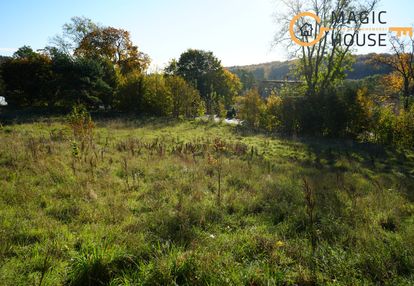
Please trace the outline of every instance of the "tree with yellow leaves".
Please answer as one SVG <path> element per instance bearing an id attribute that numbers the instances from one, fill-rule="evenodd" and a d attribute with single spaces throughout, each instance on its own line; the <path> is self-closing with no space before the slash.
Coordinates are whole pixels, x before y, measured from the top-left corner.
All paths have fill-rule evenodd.
<path id="1" fill-rule="evenodd" d="M 385 77 L 388 86 L 392 89 L 397 91 L 401 91 L 404 98 L 404 108 L 406 111 L 409 107 L 409 99 L 413 92 L 414 84 L 414 38 L 402 38 L 395 36 L 391 36 L 390 41 L 393 54 L 391 55 L 374 55 L 373 60 L 379 63 L 387 65 L 392 68 L 394 72 Z"/>
<path id="2" fill-rule="evenodd" d="M 75 56 L 102 57 L 112 62 L 112 63 L 120 68 L 122 74 L 127 74 L 135 70 L 144 71 L 147 69 L 150 63 L 150 59 L 148 55 L 138 50 L 138 47 L 133 44 L 130 38 L 130 33 L 122 29 L 118 29 L 111 27 L 106 27 L 102 28 L 98 28 L 85 35 L 81 41 L 75 51 Z"/>
<path id="3" fill-rule="evenodd" d="M 244 96 L 241 96 L 236 99 L 238 110 L 238 115 L 240 119 L 244 121 L 246 125 L 255 128 L 259 127 L 261 117 L 265 109 L 265 104 L 260 95 L 257 89 L 253 89 L 246 92 Z"/>

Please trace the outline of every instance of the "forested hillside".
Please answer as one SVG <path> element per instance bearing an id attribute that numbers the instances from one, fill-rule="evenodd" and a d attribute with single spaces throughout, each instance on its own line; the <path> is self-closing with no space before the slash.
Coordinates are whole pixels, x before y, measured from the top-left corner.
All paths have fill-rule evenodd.
<path id="1" fill-rule="evenodd" d="M 285 79 L 288 75 L 291 79 L 293 76 L 290 72 L 291 67 L 295 64 L 295 59 L 290 61 L 282 61 L 284 62 L 277 61 L 266 63 L 257 64 L 245 66 L 236 66 L 228 67 L 229 70 L 233 72 L 237 70 L 242 69 L 252 72 L 256 80 L 276 80 Z M 361 79 L 370 76 L 380 74 L 387 74 L 391 72 L 391 70 L 388 66 L 384 65 L 375 65 L 368 61 L 372 57 L 372 53 L 367 55 L 357 55 L 355 61 L 351 70 L 347 72 L 347 79 Z"/>

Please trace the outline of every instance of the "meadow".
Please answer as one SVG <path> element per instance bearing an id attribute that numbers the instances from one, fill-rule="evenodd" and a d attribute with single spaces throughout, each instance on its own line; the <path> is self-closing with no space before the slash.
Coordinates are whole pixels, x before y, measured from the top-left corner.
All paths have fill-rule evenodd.
<path id="1" fill-rule="evenodd" d="M 114 119 L 76 122 L 60 117 L 39 119 L 34 122 L 9 124 L 0 127 L 0 285 L 414 285 L 414 155 L 411 151 L 389 149 L 377 145 L 357 143 L 350 140 L 275 137 L 252 133 L 242 127 L 197 120 L 187 121 L 160 119 Z"/>

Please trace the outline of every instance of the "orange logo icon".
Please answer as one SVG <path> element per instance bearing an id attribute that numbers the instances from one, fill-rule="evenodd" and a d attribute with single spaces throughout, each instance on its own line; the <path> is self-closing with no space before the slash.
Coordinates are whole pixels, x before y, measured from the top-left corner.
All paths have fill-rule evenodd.
<path id="1" fill-rule="evenodd" d="M 294 27 L 296 23 L 300 18 L 305 17 L 310 17 L 312 18 L 319 24 L 321 21 L 320 17 L 310 12 L 302 12 L 294 17 L 290 22 L 289 32 L 292 39 L 296 44 L 303 46 L 312 46 L 319 42 L 324 34 L 326 32 L 330 30 L 329 28 L 324 27 L 320 27 L 320 30 L 318 34 L 316 30 L 315 32 L 315 36 L 316 36 L 314 40 L 309 42 L 304 42 L 297 38 L 295 34 Z M 312 36 L 313 29 L 311 25 L 307 23 L 306 23 L 300 28 L 301 32 L 301 35 L 304 37 Z"/>

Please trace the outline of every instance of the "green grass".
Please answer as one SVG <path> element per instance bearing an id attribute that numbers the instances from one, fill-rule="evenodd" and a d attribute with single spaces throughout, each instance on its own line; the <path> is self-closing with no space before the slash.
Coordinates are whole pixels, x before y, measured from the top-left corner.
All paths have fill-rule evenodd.
<path id="1" fill-rule="evenodd" d="M 0 285 L 323 285 L 414 285 L 414 158 L 412 152 L 388 150 L 378 147 L 337 140 L 294 139 L 273 138 L 246 132 L 239 128 L 214 123 L 159 120 L 126 121 L 122 120 L 98 121 L 92 144 L 88 150 L 75 156 L 72 132 L 62 119 L 56 119 L 4 126 L 0 131 Z M 308 183 L 315 203 L 314 220 L 310 223 L 305 197 L 304 178 Z"/>

